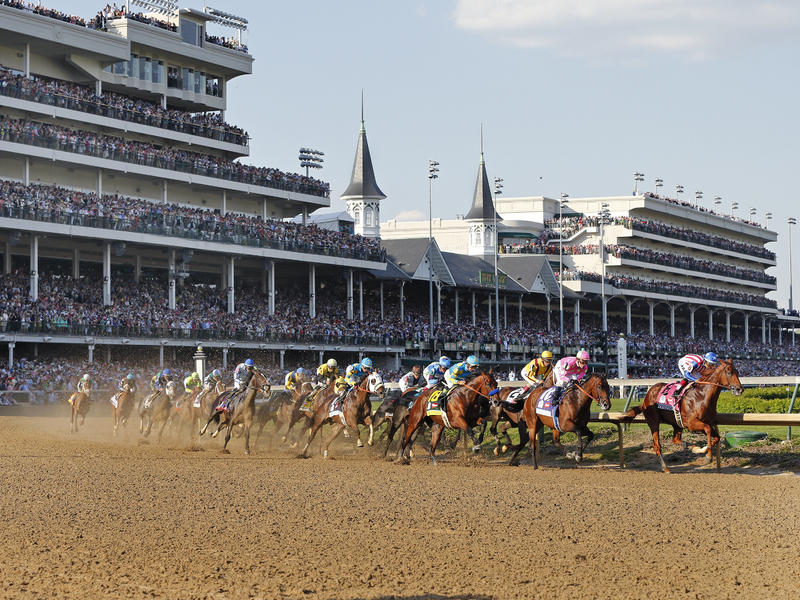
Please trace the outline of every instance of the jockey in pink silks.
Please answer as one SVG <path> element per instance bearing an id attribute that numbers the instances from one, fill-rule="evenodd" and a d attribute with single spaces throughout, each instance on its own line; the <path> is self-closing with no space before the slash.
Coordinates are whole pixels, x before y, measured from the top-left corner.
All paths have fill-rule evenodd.
<path id="1" fill-rule="evenodd" d="M 588 362 L 590 358 L 587 350 L 580 350 L 575 357 L 564 357 L 557 362 L 553 370 L 554 384 L 555 391 L 552 402 L 554 406 L 559 404 L 564 387 L 572 381 L 583 379 L 587 372 Z"/>

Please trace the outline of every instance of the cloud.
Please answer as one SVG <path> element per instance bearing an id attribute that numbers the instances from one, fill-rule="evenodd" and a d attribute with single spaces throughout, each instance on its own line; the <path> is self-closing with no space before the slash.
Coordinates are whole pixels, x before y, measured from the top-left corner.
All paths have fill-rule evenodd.
<path id="1" fill-rule="evenodd" d="M 454 26 L 465 31 L 484 34 L 499 42 L 526 48 L 546 48 L 563 55 L 603 57 L 624 56 L 636 57 L 643 52 L 673 55 L 690 60 L 706 59 L 721 55 L 731 50 L 783 39 L 796 39 L 800 31 L 800 3 L 796 0 L 458 0 L 453 15 Z"/>
<path id="2" fill-rule="evenodd" d="M 394 218 L 398 221 L 419 221 L 427 219 L 426 215 L 420 211 L 416 210 L 406 210 L 398 213 Z"/>

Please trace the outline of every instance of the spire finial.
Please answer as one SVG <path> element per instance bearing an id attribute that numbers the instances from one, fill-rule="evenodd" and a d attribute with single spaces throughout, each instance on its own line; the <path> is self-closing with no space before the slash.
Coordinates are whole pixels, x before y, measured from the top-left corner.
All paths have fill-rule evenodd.
<path id="1" fill-rule="evenodd" d="M 365 132 L 364 117 L 364 90 L 362 87 L 361 94 L 361 130 Z"/>
<path id="2" fill-rule="evenodd" d="M 481 153 L 480 159 L 481 163 L 484 163 L 484 142 L 483 129 L 483 125 L 481 122 L 480 129 L 480 155 Z"/>

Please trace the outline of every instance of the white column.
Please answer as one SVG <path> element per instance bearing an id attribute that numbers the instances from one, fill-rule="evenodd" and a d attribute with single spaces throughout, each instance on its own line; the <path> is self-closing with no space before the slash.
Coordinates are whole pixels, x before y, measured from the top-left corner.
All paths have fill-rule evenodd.
<path id="1" fill-rule="evenodd" d="M 134 280 L 137 285 L 140 281 L 141 275 L 142 261 L 140 255 L 135 255 L 134 274 Z"/>
<path id="2" fill-rule="evenodd" d="M 161 108 L 166 110 L 167 108 L 167 100 L 166 95 L 161 94 L 160 99 Z"/>
<path id="3" fill-rule="evenodd" d="M 102 196 L 103 192 L 103 174 L 101 169 L 97 169 L 96 186 L 96 192 L 98 196 Z"/>
<path id="4" fill-rule="evenodd" d="M 308 207 L 304 205 L 302 213 L 302 224 L 305 225 L 307 224 L 308 214 Z"/>
<path id="5" fill-rule="evenodd" d="M 782 347 L 782 333 L 783 325 L 779 320 L 778 322 L 778 345 Z"/>
<path id="6" fill-rule="evenodd" d="M 23 182 L 25 186 L 30 185 L 30 158 L 26 156 L 24 159 L 23 170 Z"/>
<path id="7" fill-rule="evenodd" d="M 762 344 L 766 344 L 767 339 L 766 338 L 766 318 L 763 314 L 762 317 Z"/>
<path id="8" fill-rule="evenodd" d="M 580 328 L 580 300 L 576 299 L 574 307 L 574 332 L 579 334 Z"/>
<path id="9" fill-rule="evenodd" d="M 25 46 L 24 59 L 24 65 L 25 75 L 28 79 L 30 76 L 30 44 L 26 42 Z"/>
<path id="10" fill-rule="evenodd" d="M 690 337 L 693 338 L 695 337 L 695 331 L 694 314 L 697 309 L 696 307 L 691 306 L 689 307 L 690 315 Z"/>
<path id="11" fill-rule="evenodd" d="M 671 304 L 669 305 L 670 311 L 670 333 L 671 337 L 675 338 L 675 305 Z"/>
<path id="12" fill-rule="evenodd" d="M 223 370 L 227 369 L 228 361 L 228 348 L 224 348 L 222 349 L 223 357 L 223 361 L 222 366 Z M 281 369 L 282 367 L 282 360 L 281 362 Z"/>
<path id="13" fill-rule="evenodd" d="M 520 294 L 518 300 L 518 326 L 521 331 L 522 327 L 522 294 Z"/>
<path id="14" fill-rule="evenodd" d="M 279 353 L 279 367 L 282 372 L 284 370 L 284 366 L 285 350 L 280 350 Z"/>
<path id="15" fill-rule="evenodd" d="M 88 363 L 91 364 L 93 363 L 93 353 L 95 348 L 94 344 L 89 344 L 88 347 Z"/>
<path id="16" fill-rule="evenodd" d="M 266 221 L 268 217 L 268 207 L 267 200 L 265 197 L 262 201 L 262 219 Z"/>
<path id="17" fill-rule="evenodd" d="M 39 276 L 38 269 L 38 236 L 35 235 L 31 237 L 30 246 L 30 299 L 34 301 L 38 299 L 38 280 Z"/>
<path id="18" fill-rule="evenodd" d="M 167 180 L 163 180 L 162 185 L 162 190 L 161 199 L 162 203 L 166 204 L 168 201 L 168 184 Z"/>
<path id="19" fill-rule="evenodd" d="M 102 81 L 98 79 L 98 80 L 95 81 L 95 94 L 98 96 L 102 95 Z"/>
<path id="20" fill-rule="evenodd" d="M 106 362 L 109 363 L 111 362 L 111 347 L 107 345 L 105 349 Z"/>
<path id="21" fill-rule="evenodd" d="M 730 343 L 731 339 L 731 329 L 730 327 L 731 315 L 730 311 L 726 311 L 725 314 L 726 339 L 726 342 Z"/>
<path id="22" fill-rule="evenodd" d="M 441 295 L 441 285 L 437 279 L 436 285 L 437 295 L 437 323 L 440 324 L 442 323 L 441 312 L 441 306 L 442 302 Z"/>
<path id="23" fill-rule="evenodd" d="M 476 295 L 474 291 L 472 293 L 472 325 L 475 326 L 476 324 Z"/>
<path id="24" fill-rule="evenodd" d="M 226 216 L 227 212 L 227 191 L 223 189 L 222 194 L 221 216 Z"/>
<path id="25" fill-rule="evenodd" d="M 384 318 L 384 283 L 381 279 L 379 288 L 380 292 L 380 315 L 382 321 Z"/>
<path id="26" fill-rule="evenodd" d="M 768 342 L 771 346 L 772 342 L 772 320 L 770 319 L 767 321 L 768 325 Z"/>
<path id="27" fill-rule="evenodd" d="M 547 331 L 551 331 L 551 299 L 548 293 L 546 296 L 547 327 Z"/>
<path id="28" fill-rule="evenodd" d="M 507 324 L 507 295 L 503 295 L 503 327 L 507 329 L 508 325 Z"/>
<path id="29" fill-rule="evenodd" d="M 493 326 L 492 317 L 492 294 L 490 293 L 488 297 L 488 324 L 491 328 Z"/>
<path id="30" fill-rule="evenodd" d="M 73 251 L 72 270 L 72 277 L 77 280 L 80 276 L 80 249 L 75 247 Z"/>
<path id="31" fill-rule="evenodd" d="M 713 340 L 713 310 L 709 309 L 708 310 L 708 338 L 709 340 Z"/>
<path id="32" fill-rule="evenodd" d="M 316 317 L 315 292 L 315 263 L 309 263 L 309 315 L 312 319 Z"/>
<path id="33" fill-rule="evenodd" d="M 15 342 L 9 342 L 8 347 L 8 367 L 9 369 L 13 367 L 14 363 L 14 354 Z"/>
<path id="34" fill-rule="evenodd" d="M 749 344 L 749 320 L 750 316 L 748 312 L 744 316 L 744 336 L 745 344 Z"/>
<path id="35" fill-rule="evenodd" d="M 649 331 L 651 336 L 655 335 L 654 334 L 654 307 L 655 303 L 651 301 L 648 302 L 649 310 Z"/>
<path id="36" fill-rule="evenodd" d="M 364 320 L 364 304 L 363 281 L 363 273 L 359 273 L 359 320 L 362 321 Z"/>
<path id="37" fill-rule="evenodd" d="M 404 289 L 405 281 L 401 281 L 399 288 L 399 302 L 400 318 L 401 322 L 404 322 Z"/>
<path id="38" fill-rule="evenodd" d="M 351 268 L 347 273 L 347 283 L 346 287 L 347 303 L 347 319 L 351 321 L 354 317 L 353 279 L 354 276 Z"/>
<path id="39" fill-rule="evenodd" d="M 160 346 L 159 344 L 159 367 L 163 367 L 164 365 L 164 347 L 162 343 Z"/>
<path id="40" fill-rule="evenodd" d="M 8 275 L 11 271 L 11 245 L 6 241 L 4 251 L 4 274 Z"/>
<path id="41" fill-rule="evenodd" d="M 627 336 L 630 337 L 632 328 L 632 301 L 626 299 L 626 328 Z"/>
<path id="42" fill-rule="evenodd" d="M 176 256 L 175 249 L 170 249 L 168 252 L 168 307 L 171 311 L 176 309 Z"/>
<path id="43" fill-rule="evenodd" d="M 275 314 L 275 262 L 272 260 L 267 260 L 267 284 L 268 306 L 268 314 L 271 316 Z"/>
<path id="44" fill-rule="evenodd" d="M 234 258 L 232 255 L 228 260 L 228 278 L 227 285 L 228 313 L 232 315 L 235 311 L 235 297 L 234 293 L 235 277 L 235 269 Z"/>
<path id="45" fill-rule="evenodd" d="M 110 242 L 105 242 L 103 248 L 103 306 L 110 306 L 112 302 L 111 299 L 111 246 Z"/>

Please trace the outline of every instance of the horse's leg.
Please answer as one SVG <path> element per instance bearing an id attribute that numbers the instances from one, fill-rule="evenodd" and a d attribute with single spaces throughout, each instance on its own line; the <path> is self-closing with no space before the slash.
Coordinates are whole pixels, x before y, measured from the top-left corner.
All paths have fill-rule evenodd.
<path id="1" fill-rule="evenodd" d="M 229 424 L 227 428 L 224 442 L 222 450 L 220 452 L 228 455 L 227 444 L 228 444 L 232 434 L 233 427 Z M 221 422 L 220 427 L 212 436 L 213 438 L 219 432 L 223 425 Z"/>
<path id="2" fill-rule="evenodd" d="M 324 443 L 322 453 L 323 459 L 328 459 L 328 449 L 330 445 L 343 430 L 345 429 L 346 425 L 340 422 L 334 422 L 331 426 L 331 433 Z M 358 429 L 356 425 L 356 432 L 358 432 Z"/>
<path id="3" fill-rule="evenodd" d="M 710 464 L 713 459 L 713 448 L 715 444 L 719 442 L 719 438 L 718 433 L 715 437 L 713 430 L 713 426 L 709 424 L 703 424 L 703 429 L 706 434 L 707 439 L 706 462 Z"/>
<path id="4" fill-rule="evenodd" d="M 397 461 L 403 461 L 405 458 L 405 451 L 407 447 L 409 447 L 410 441 L 413 445 L 412 438 L 420 427 L 424 419 L 420 418 L 418 421 L 414 422 L 414 416 L 412 412 L 409 412 L 408 418 L 406 423 L 402 442 L 398 451 L 396 458 Z"/>
<path id="5" fill-rule="evenodd" d="M 388 453 L 389 448 L 393 440 L 393 438 L 398 428 L 394 423 L 393 418 L 389 423 L 389 425 L 384 432 L 385 437 L 386 435 L 387 441 L 386 446 L 383 455 L 384 459 Z"/>
<path id="6" fill-rule="evenodd" d="M 213 412 L 215 413 L 212 413 L 207 422 L 201 429 L 198 434 L 201 436 L 207 431 L 208 427 L 215 419 L 216 417 L 218 421 L 218 416 L 217 412 Z"/>
<path id="7" fill-rule="evenodd" d="M 373 446 L 374 442 L 374 430 L 373 421 L 371 416 L 367 416 L 364 420 L 369 427 L 369 436 L 367 442 L 367 446 Z"/>
<path id="8" fill-rule="evenodd" d="M 307 452 L 310 445 L 324 421 L 320 420 L 319 422 L 312 422 L 312 426 L 310 430 L 308 439 L 300 455 L 303 458 L 307 457 Z"/>
<path id="9" fill-rule="evenodd" d="M 580 466 L 583 456 L 583 452 L 592 440 L 593 440 L 594 436 L 593 432 L 585 425 L 583 429 L 576 432 L 578 436 L 578 450 L 575 457 L 576 463 Z"/>
<path id="10" fill-rule="evenodd" d="M 244 426 L 245 450 L 245 454 L 250 456 L 250 433 L 251 423 L 245 423 Z"/>
<path id="11" fill-rule="evenodd" d="M 561 432 L 553 428 L 552 433 L 553 444 L 556 448 L 564 454 L 566 450 L 560 440 Z"/>
<path id="12" fill-rule="evenodd" d="M 513 446 L 513 453 L 509 462 L 509 466 L 518 466 L 519 462 L 518 455 L 527 443 L 526 437 L 528 432 L 523 419 L 521 415 L 518 424 L 519 440 L 519 444 Z"/>
<path id="13" fill-rule="evenodd" d="M 532 463 L 533 468 L 538 470 L 539 454 L 539 446 L 538 433 L 543 427 L 542 421 L 535 417 L 533 428 L 529 430 L 529 440 L 531 445 Z"/>
<path id="14" fill-rule="evenodd" d="M 434 466 L 438 464 L 437 463 L 435 457 L 435 450 L 438 443 L 440 437 L 445 427 L 441 423 L 434 422 L 434 423 L 431 429 L 431 443 L 429 448 L 430 456 L 432 462 Z"/>

